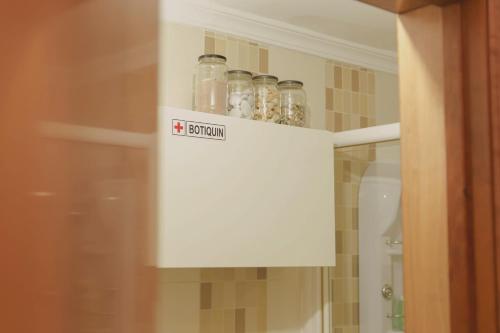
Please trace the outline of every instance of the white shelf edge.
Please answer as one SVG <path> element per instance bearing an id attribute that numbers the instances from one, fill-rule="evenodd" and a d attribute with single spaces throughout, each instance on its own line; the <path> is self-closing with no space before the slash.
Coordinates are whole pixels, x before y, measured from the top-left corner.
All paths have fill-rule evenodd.
<path id="1" fill-rule="evenodd" d="M 359 145 L 375 143 L 397 140 L 400 140 L 400 123 L 393 123 L 391 124 L 374 126 L 365 128 L 345 131 L 333 133 L 333 141 L 336 148 L 346 147 Z"/>
<path id="2" fill-rule="evenodd" d="M 46 137 L 66 140 L 113 145 L 137 148 L 149 148 L 154 140 L 154 134 L 141 133 L 119 130 L 77 125 L 55 122 L 43 122 L 40 126 L 40 133 Z M 335 148 L 339 148 L 374 143 L 396 140 L 400 138 L 400 123 L 393 123 L 393 124 L 374 126 L 365 128 L 332 133 L 332 140 Z"/>

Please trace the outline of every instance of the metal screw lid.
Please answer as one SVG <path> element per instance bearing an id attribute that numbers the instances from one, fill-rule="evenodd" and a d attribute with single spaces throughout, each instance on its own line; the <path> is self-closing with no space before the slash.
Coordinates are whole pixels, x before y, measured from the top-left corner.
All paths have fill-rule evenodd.
<path id="1" fill-rule="evenodd" d="M 225 61 L 227 61 L 227 58 L 225 56 L 217 54 L 203 54 L 205 55 L 201 55 L 198 57 L 198 61 L 199 61 L 206 58 L 217 58 L 221 59 Z"/>

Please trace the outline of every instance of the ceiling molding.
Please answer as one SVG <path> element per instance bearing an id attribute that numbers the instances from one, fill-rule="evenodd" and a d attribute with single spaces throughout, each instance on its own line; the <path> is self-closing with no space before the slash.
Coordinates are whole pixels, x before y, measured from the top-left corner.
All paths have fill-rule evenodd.
<path id="1" fill-rule="evenodd" d="M 232 34 L 260 42 L 295 50 L 325 58 L 353 64 L 372 69 L 392 73 L 397 73 L 397 56 L 396 52 L 376 48 L 333 37 L 276 20 L 270 19 L 222 6 L 211 4 L 181 0 L 164 0 L 161 6 L 161 19 L 163 20 L 197 26 L 214 31 Z"/>

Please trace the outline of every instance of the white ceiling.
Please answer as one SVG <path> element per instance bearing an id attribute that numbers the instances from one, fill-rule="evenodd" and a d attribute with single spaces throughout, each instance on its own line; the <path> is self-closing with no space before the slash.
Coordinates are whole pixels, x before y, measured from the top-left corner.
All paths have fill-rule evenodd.
<path id="1" fill-rule="evenodd" d="M 396 16 L 391 13 L 366 5 L 355 0 L 208 0 L 212 3 L 223 6 L 287 23 L 338 38 L 382 49 L 396 51 Z"/>

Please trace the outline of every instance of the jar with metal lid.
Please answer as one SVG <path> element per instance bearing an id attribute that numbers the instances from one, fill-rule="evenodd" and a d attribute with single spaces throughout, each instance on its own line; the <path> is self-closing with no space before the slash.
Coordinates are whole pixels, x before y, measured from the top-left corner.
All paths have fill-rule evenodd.
<path id="1" fill-rule="evenodd" d="M 254 90 L 252 80 L 252 73 L 244 70 L 230 70 L 228 73 L 228 115 L 236 117 L 250 119 L 254 110 Z"/>
<path id="2" fill-rule="evenodd" d="M 226 57 L 215 54 L 206 54 L 198 57 L 198 64 L 196 68 L 194 87 L 193 110 L 210 113 L 225 114 L 227 113 L 227 74 Z"/>
<path id="3" fill-rule="evenodd" d="M 280 98 L 281 112 L 284 124 L 301 127 L 305 127 L 306 117 L 306 94 L 303 88 L 303 82 L 292 80 L 278 82 L 278 86 L 280 93 Z"/>
<path id="4" fill-rule="evenodd" d="M 280 100 L 278 88 L 277 89 L 278 78 L 271 75 L 258 75 L 253 78 L 255 93 L 255 109 L 253 113 L 252 119 L 257 120 L 278 123 L 282 122 L 280 107 Z"/>

